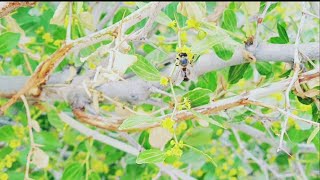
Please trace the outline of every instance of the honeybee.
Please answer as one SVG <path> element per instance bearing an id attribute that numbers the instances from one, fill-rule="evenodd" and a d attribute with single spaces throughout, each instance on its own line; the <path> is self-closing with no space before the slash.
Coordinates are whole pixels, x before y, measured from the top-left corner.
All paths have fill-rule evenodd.
<path id="1" fill-rule="evenodd" d="M 179 67 L 179 68 L 174 77 L 174 84 L 179 84 L 183 81 L 190 81 L 188 80 L 196 81 L 197 77 L 194 70 L 193 65 L 194 55 L 191 60 L 189 59 L 188 58 L 187 53 L 182 53 L 184 52 L 177 54 L 175 65 Z"/>

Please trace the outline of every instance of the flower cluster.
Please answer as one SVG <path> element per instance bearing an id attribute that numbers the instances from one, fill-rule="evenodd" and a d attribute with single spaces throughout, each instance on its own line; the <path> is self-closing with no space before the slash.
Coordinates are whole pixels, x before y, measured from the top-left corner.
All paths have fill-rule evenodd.
<path id="1" fill-rule="evenodd" d="M 0 180 L 8 180 L 9 178 L 8 174 L 7 174 L 3 172 L 1 172 L 0 175 Z"/>
<path id="2" fill-rule="evenodd" d="M 168 84 L 169 80 L 167 77 L 163 76 L 160 78 L 160 85 L 165 86 L 169 85 Z"/>
<path id="3" fill-rule="evenodd" d="M 175 20 L 173 21 L 171 21 L 168 25 L 170 28 L 175 29 L 176 29 L 177 23 Z"/>
<path id="4" fill-rule="evenodd" d="M 169 130 L 172 134 L 174 132 L 174 128 L 173 127 L 175 123 L 175 121 L 170 118 L 167 118 L 161 122 L 161 126 L 166 129 Z"/>
<path id="5" fill-rule="evenodd" d="M 183 153 L 182 149 L 184 145 L 183 146 L 183 141 L 175 142 L 177 141 L 171 140 L 170 143 L 170 144 L 174 146 L 170 149 L 166 151 L 166 156 L 174 156 L 181 157 Z"/>
<path id="6" fill-rule="evenodd" d="M 186 122 L 184 121 L 180 123 L 179 124 L 176 129 L 176 131 L 175 131 L 177 135 L 178 135 L 185 131 L 188 127 Z"/>
<path id="7" fill-rule="evenodd" d="M 11 168 L 13 163 L 17 160 L 18 152 L 14 152 L 14 153 L 7 154 L 4 158 L 0 163 L 0 170 L 2 170 L 4 168 Z"/>
<path id="8" fill-rule="evenodd" d="M 177 53 L 186 53 L 188 57 L 189 60 L 191 61 L 193 59 L 193 55 L 194 55 L 189 47 L 184 46 L 182 47 L 178 47 L 176 50 Z"/>
<path id="9" fill-rule="evenodd" d="M 16 139 L 12 140 L 9 142 L 9 148 L 10 146 L 13 150 L 14 149 L 18 147 L 21 146 L 21 141 Z"/>
<path id="10" fill-rule="evenodd" d="M 190 98 L 184 97 L 182 102 L 181 103 L 178 107 L 179 110 L 186 109 L 191 109 L 191 103 L 189 99 Z"/>
<path id="11" fill-rule="evenodd" d="M 43 40 L 44 38 L 45 42 L 46 43 L 50 43 L 54 41 L 54 40 L 51 35 L 50 33 L 45 33 L 42 37 Z"/>
<path id="12" fill-rule="evenodd" d="M 189 19 L 186 21 L 187 27 L 192 28 L 198 29 L 201 25 L 199 22 L 194 19 Z"/>

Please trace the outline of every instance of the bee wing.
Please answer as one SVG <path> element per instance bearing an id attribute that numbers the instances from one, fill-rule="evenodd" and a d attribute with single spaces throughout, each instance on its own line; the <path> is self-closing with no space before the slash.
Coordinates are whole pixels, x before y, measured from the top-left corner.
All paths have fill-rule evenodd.
<path id="1" fill-rule="evenodd" d="M 190 63 L 187 67 L 187 76 L 190 80 L 195 81 L 197 81 L 197 75 L 193 67 L 192 65 L 191 67 Z"/>
<path id="2" fill-rule="evenodd" d="M 182 80 L 183 82 L 184 77 L 184 73 L 182 69 L 180 67 L 174 74 L 172 78 L 174 84 L 176 85 L 181 84 Z"/>

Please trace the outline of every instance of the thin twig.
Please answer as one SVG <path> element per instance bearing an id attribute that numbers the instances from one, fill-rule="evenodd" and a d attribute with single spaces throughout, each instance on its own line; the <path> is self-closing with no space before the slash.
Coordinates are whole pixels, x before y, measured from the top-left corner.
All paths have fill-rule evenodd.
<path id="1" fill-rule="evenodd" d="M 32 121 L 30 111 L 27 100 L 26 99 L 24 95 L 22 95 L 20 96 L 24 104 L 26 111 L 27 118 L 28 122 L 29 135 L 30 143 L 30 148 L 29 152 L 27 156 L 27 160 L 25 174 L 25 179 L 29 180 L 29 171 L 31 159 L 31 157 L 33 153 L 34 145 L 35 147 L 33 134 L 32 127 Z"/>
<path id="2" fill-rule="evenodd" d="M 103 27 L 114 15 L 116 11 L 117 11 L 121 4 L 121 2 L 116 2 L 116 3 L 109 13 L 100 21 L 97 27 L 98 31 L 99 30 L 103 29 Z"/>
<path id="3" fill-rule="evenodd" d="M 74 3 L 70 2 L 69 3 L 69 17 L 66 35 L 66 44 L 70 43 L 71 39 L 71 32 L 72 18 L 72 4 Z"/>
<path id="4" fill-rule="evenodd" d="M 287 113 L 285 116 L 285 120 L 282 124 L 282 127 L 281 131 L 280 140 L 278 148 L 278 153 L 281 149 L 282 151 L 282 146 L 284 135 L 285 134 L 288 120 L 288 113 L 290 113 L 290 108 L 291 106 L 290 101 L 289 94 L 294 84 L 298 79 L 298 77 L 300 69 L 300 65 L 301 61 L 299 57 L 299 51 L 298 47 L 300 43 L 300 34 L 304 25 L 306 16 L 303 12 L 302 15 L 300 22 L 299 27 L 296 38 L 295 42 L 294 59 L 294 74 L 290 83 L 288 87 L 285 92 L 285 108 L 287 112 Z M 304 11 L 305 9 L 306 3 L 302 1 L 302 6 Z"/>
<path id="5" fill-rule="evenodd" d="M 264 11 L 263 12 L 261 15 L 259 15 L 257 22 L 257 27 L 255 37 L 255 39 L 253 43 L 253 47 L 256 48 L 258 46 L 258 42 L 260 42 L 259 36 L 261 29 L 261 25 L 259 24 L 262 24 L 264 18 L 267 12 L 267 11 L 272 3 L 270 2 L 266 2 Z"/>

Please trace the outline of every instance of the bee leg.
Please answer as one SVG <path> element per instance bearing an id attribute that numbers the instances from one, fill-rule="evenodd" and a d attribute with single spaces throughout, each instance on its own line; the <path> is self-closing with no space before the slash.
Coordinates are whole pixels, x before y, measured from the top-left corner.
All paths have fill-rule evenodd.
<path id="1" fill-rule="evenodd" d="M 178 66 L 179 66 L 180 63 L 179 62 L 178 58 L 176 58 L 175 65 Z"/>

